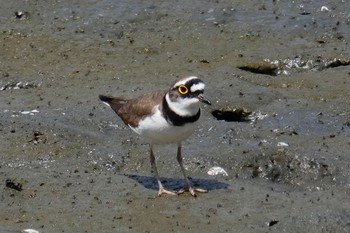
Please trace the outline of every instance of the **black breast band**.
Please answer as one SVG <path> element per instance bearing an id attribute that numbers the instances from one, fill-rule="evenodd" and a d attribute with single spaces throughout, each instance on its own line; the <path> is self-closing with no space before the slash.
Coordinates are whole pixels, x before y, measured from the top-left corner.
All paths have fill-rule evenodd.
<path id="1" fill-rule="evenodd" d="M 166 98 L 164 95 L 163 102 L 163 107 L 162 111 L 163 115 L 169 123 L 170 123 L 175 126 L 181 126 L 187 123 L 192 123 L 198 120 L 200 116 L 200 108 L 198 111 L 196 115 L 190 116 L 181 116 L 176 113 L 172 110 L 170 108 L 166 100 Z"/>

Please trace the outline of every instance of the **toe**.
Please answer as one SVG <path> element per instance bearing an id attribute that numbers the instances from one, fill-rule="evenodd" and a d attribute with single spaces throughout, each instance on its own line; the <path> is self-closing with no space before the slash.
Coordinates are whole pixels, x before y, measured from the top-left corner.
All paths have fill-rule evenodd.
<path id="1" fill-rule="evenodd" d="M 160 196 L 164 194 L 169 195 L 176 195 L 176 193 L 171 191 L 169 191 L 163 188 L 160 188 L 158 194 L 158 196 Z"/>
<path id="2" fill-rule="evenodd" d="M 199 188 L 195 188 L 194 191 L 200 193 L 207 193 L 208 191 L 209 190 Z"/>
<path id="3" fill-rule="evenodd" d="M 186 189 L 182 189 L 177 192 L 178 195 L 180 195 L 186 192 L 187 190 L 193 197 L 197 197 L 197 194 L 195 193 L 207 193 L 208 191 L 204 189 L 198 188 L 194 188 L 191 186 L 187 187 Z"/>

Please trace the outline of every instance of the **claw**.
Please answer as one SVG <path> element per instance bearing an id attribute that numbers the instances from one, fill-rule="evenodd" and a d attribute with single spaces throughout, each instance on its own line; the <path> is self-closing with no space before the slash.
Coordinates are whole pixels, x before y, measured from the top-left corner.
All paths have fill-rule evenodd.
<path id="1" fill-rule="evenodd" d="M 158 196 L 160 197 L 161 196 L 164 194 L 169 195 L 176 195 L 177 193 L 170 191 L 167 190 L 163 188 L 159 188 Z"/>
<path id="2" fill-rule="evenodd" d="M 186 192 L 186 191 L 190 192 L 190 193 L 193 197 L 197 197 L 196 191 L 198 193 L 206 193 L 209 191 L 204 189 L 198 188 L 194 188 L 191 186 L 188 187 L 186 189 L 182 189 L 177 192 L 178 195 L 180 195 Z"/>

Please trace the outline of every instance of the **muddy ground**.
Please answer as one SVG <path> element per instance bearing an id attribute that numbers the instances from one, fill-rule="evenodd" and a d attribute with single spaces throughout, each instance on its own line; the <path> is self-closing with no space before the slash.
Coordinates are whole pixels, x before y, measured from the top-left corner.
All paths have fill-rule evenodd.
<path id="1" fill-rule="evenodd" d="M 350 232 L 350 138 L 349 99 L 350 95 L 349 42 L 350 13 L 347 1 L 187 1 L 166 2 L 154 0 L 140 1 L 8 1 L 0 7 L 0 199 L 0 232 L 17 232 L 29 228 L 44 232 Z M 201 122 L 195 134 L 185 142 L 183 147 L 186 168 L 195 185 L 210 190 L 194 199 L 189 195 L 156 197 L 157 188 L 148 159 L 148 146 L 119 120 L 112 111 L 98 100 L 98 94 L 123 95 L 133 97 L 149 91 L 167 88 L 177 77 L 188 74 L 200 76 L 207 84 L 206 96 L 212 100 L 213 106 L 204 106 Z M 157 148 L 158 168 L 167 188 L 175 190 L 182 188 L 183 180 L 175 158 L 176 148 L 170 145 Z M 222 167 L 229 175 L 210 176 L 207 172 L 213 166 Z"/>

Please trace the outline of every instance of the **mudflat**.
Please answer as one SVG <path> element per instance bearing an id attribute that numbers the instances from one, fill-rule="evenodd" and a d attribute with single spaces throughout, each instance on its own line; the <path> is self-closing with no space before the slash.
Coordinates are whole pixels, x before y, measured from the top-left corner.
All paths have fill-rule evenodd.
<path id="1" fill-rule="evenodd" d="M 350 71 L 349 33 L 350 13 L 347 1 L 212 1 L 166 2 L 153 0 L 143 1 L 62 1 L 50 0 L 45 2 L 29 1 L 7 1 L 0 9 L 0 191 L 0 232 L 18 232 L 29 228 L 44 232 L 350 232 L 350 116 Z M 196 133 L 183 144 L 184 165 L 195 186 L 210 190 L 194 199 L 189 194 L 157 197 L 157 185 L 152 173 L 148 155 L 148 146 L 135 134 L 107 107 L 98 100 L 98 94 L 135 97 L 149 91 L 169 88 L 175 79 L 184 75 L 197 75 L 206 82 L 206 95 L 212 102 L 212 106 L 203 106 L 201 120 Z M 176 145 L 158 146 L 155 151 L 163 184 L 170 190 L 180 190 L 184 184 L 176 158 Z M 216 175 L 207 173 L 212 167 L 220 167 L 227 172 Z"/>

